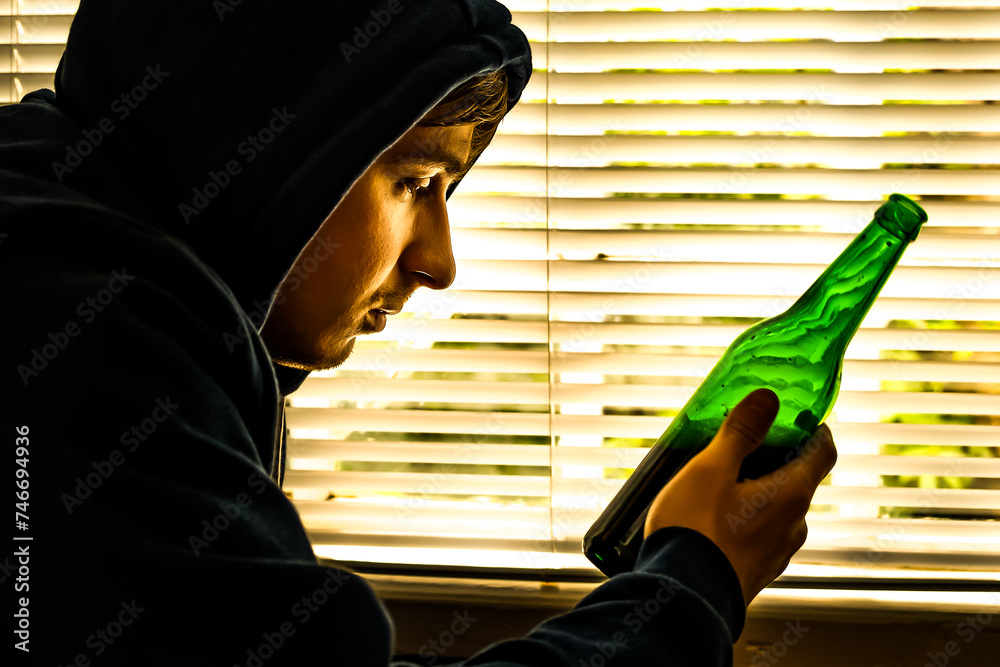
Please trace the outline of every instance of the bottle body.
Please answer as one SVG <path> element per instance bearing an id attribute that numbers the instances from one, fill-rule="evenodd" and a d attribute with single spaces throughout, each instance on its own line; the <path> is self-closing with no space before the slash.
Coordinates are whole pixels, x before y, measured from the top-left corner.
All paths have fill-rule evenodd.
<path id="1" fill-rule="evenodd" d="M 647 508 L 662 487 L 689 460 L 712 440 L 730 410 L 754 389 L 765 387 L 775 391 L 780 401 L 779 412 L 762 445 L 743 461 L 740 478 L 756 478 L 771 472 L 792 459 L 830 413 L 839 391 L 843 359 L 846 348 L 906 248 L 927 216 L 914 202 L 895 194 L 876 213 L 875 218 L 787 311 L 752 325 L 732 343 L 585 536 L 584 552 L 599 569 L 609 575 L 632 570 L 641 544 Z"/>

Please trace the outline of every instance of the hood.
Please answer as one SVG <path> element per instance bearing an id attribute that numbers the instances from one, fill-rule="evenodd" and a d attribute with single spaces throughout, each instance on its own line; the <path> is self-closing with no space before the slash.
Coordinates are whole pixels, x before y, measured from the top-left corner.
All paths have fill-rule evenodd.
<path id="1" fill-rule="evenodd" d="M 278 286 L 311 236 L 365 168 L 453 88 L 474 76 L 505 67 L 508 72 L 510 108 L 516 103 L 531 73 L 530 49 L 524 34 L 510 23 L 510 13 L 494 0 L 418 0 L 306 2 L 302 0 L 83 0 L 72 24 L 66 48 L 56 74 L 55 96 L 46 91 L 29 95 L 19 113 L 45 119 L 49 131 L 40 133 L 37 141 L 50 144 L 49 156 L 38 160 L 38 145 L 31 147 L 37 170 L 57 187 L 68 188 L 180 238 L 224 279 L 245 311 L 263 320 Z M 300 383 L 307 373 L 275 366 L 284 391 Z"/>

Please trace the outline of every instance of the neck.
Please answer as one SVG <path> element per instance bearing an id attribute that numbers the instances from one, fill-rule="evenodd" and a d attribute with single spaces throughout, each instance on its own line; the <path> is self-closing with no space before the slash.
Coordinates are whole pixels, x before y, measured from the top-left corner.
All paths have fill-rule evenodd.
<path id="1" fill-rule="evenodd" d="M 825 330 L 829 346 L 842 352 L 856 332 L 902 255 L 908 243 L 886 229 L 876 220 L 866 227 L 795 303 L 787 312 L 810 322 L 810 326 Z"/>

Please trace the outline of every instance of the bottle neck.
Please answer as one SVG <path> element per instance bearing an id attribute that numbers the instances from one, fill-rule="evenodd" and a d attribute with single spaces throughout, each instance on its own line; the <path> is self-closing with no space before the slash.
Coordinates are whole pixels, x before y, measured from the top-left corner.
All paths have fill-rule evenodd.
<path id="1" fill-rule="evenodd" d="M 839 347 L 841 354 L 854 335 L 900 259 L 909 241 L 901 238 L 887 229 L 874 219 L 785 313 L 812 323 L 808 326 L 824 330 L 829 345 Z"/>

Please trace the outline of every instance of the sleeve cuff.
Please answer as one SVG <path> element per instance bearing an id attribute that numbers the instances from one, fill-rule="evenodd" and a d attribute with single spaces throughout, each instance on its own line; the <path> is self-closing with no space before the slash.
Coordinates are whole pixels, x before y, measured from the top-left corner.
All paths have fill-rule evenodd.
<path id="1" fill-rule="evenodd" d="M 701 533 L 690 528 L 674 526 L 656 530 L 643 541 L 634 572 L 654 573 L 674 578 L 700 596 L 725 620 L 734 642 L 741 634 L 745 621 L 745 606 L 741 584 L 729 560 L 717 545 Z"/>

